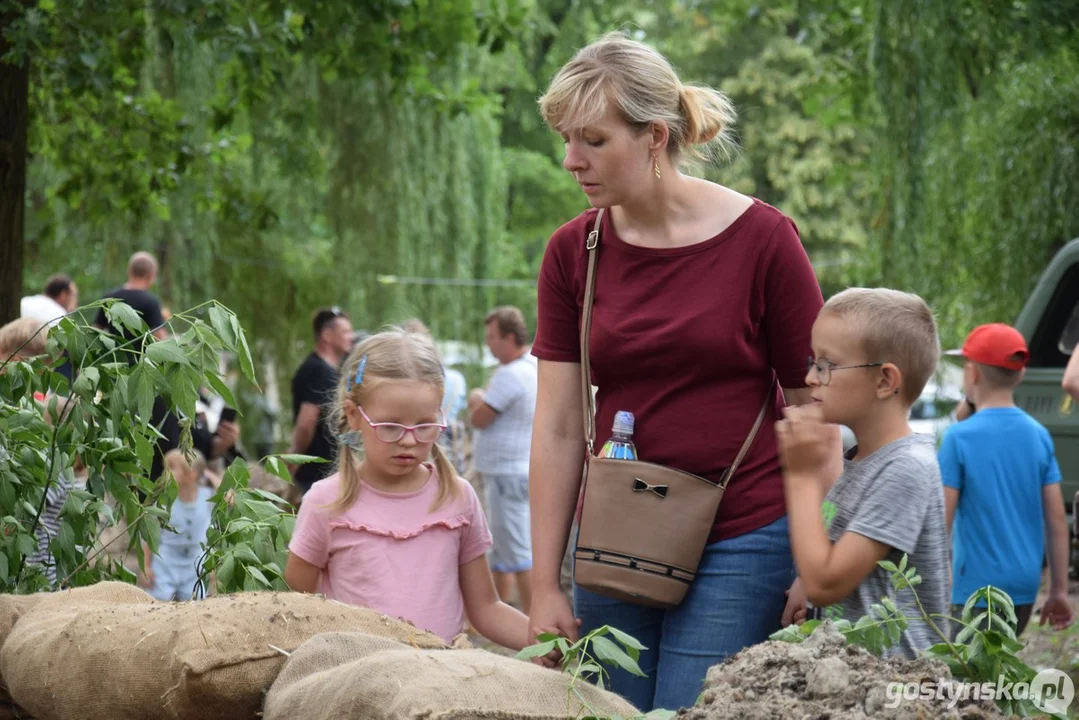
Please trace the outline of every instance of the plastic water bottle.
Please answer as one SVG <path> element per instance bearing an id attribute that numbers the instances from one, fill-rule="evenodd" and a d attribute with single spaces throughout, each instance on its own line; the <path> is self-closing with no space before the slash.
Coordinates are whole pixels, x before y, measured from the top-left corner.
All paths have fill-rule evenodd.
<path id="1" fill-rule="evenodd" d="M 625 460 L 638 460 L 636 448 L 632 440 L 634 426 L 634 415 L 628 411 L 618 411 L 615 416 L 610 439 L 604 444 L 598 457 Z"/>

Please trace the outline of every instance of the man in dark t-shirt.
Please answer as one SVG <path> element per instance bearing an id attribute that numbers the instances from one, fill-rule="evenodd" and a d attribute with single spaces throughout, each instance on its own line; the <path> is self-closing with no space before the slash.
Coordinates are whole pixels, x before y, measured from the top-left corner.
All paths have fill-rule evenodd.
<path id="1" fill-rule="evenodd" d="M 103 299 L 115 298 L 130 306 L 146 323 L 156 339 L 164 339 L 167 335 L 160 302 L 156 296 L 149 292 L 156 280 L 158 265 L 154 256 L 146 252 L 136 252 L 128 262 L 127 281 L 123 286 L 113 289 L 104 295 Z M 135 341 L 130 352 L 123 352 L 122 357 L 130 364 L 137 362 L 137 353 L 143 348 L 134 332 L 122 327 L 119 332 L 124 343 Z M 99 328 L 110 328 L 104 308 L 99 308 L 94 323 Z"/>
<path id="2" fill-rule="evenodd" d="M 150 289 L 156 281 L 159 265 L 151 253 L 139 251 L 130 258 L 127 270 L 127 283 L 104 294 L 104 299 L 115 298 L 130 306 L 145 322 L 156 339 L 163 341 L 168 335 L 160 302 Z M 164 470 L 163 457 L 168 451 L 179 446 L 180 430 L 179 418 L 168 410 L 167 402 L 157 396 L 151 414 L 151 423 L 165 436 L 158 441 L 151 469 L 151 479 L 158 479 Z M 224 455 L 235 446 L 239 436 L 239 428 L 235 423 L 221 422 L 214 433 L 196 423 L 192 428 L 192 445 L 208 459 Z M 136 364 L 143 345 L 141 337 L 125 327 L 118 330 L 110 325 L 103 308 L 98 310 L 94 323 L 97 327 L 119 333 L 118 341 L 122 343 L 132 342 L 130 350 L 118 351 L 118 355 L 131 364 Z"/>
<path id="3" fill-rule="evenodd" d="M 350 320 L 338 307 L 316 311 L 313 320 L 315 348 L 299 367 L 292 380 L 292 390 L 294 414 L 294 428 L 289 452 L 324 458 L 328 463 L 311 463 L 298 466 L 293 470 L 293 480 L 300 494 L 305 494 L 314 483 L 332 473 L 337 450 L 336 429 L 329 427 L 329 417 L 338 381 L 340 367 L 352 347 L 353 332 Z"/>

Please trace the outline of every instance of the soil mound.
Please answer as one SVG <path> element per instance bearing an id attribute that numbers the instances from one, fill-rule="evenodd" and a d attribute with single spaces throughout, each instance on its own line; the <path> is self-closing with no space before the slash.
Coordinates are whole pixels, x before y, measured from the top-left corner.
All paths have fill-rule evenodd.
<path id="1" fill-rule="evenodd" d="M 1007 717 L 998 711 L 992 698 L 977 698 L 972 687 L 952 680 L 947 665 L 936 661 L 895 659 L 882 660 L 860 647 L 847 645 L 843 637 L 830 622 L 825 622 L 802 644 L 771 641 L 748 648 L 709 670 L 704 691 L 694 707 L 681 710 L 677 716 L 689 720 L 770 720 L 780 718 L 844 720 L 938 718 L 969 720 Z M 901 692 L 903 686 L 888 686 L 893 683 L 920 685 L 917 699 L 906 699 Z M 937 687 L 938 678 L 949 682 Z"/>

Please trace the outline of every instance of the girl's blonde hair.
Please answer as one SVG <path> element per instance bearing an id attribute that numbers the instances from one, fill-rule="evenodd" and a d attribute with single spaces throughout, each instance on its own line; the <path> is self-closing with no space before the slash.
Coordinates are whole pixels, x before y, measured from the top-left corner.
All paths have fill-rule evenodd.
<path id="1" fill-rule="evenodd" d="M 350 429 L 345 411 L 346 400 L 350 400 L 357 405 L 363 405 L 380 383 L 387 381 L 415 381 L 429 384 L 437 391 L 440 401 L 444 393 L 444 371 L 439 352 L 430 335 L 422 332 L 410 332 L 397 327 L 392 327 L 365 338 L 353 349 L 343 366 L 330 421 L 338 434 L 348 433 Z M 338 468 L 341 490 L 331 509 L 342 512 L 356 502 L 360 488 L 357 459 L 351 448 L 343 443 L 338 452 Z M 432 448 L 432 455 L 439 480 L 439 493 L 432 510 L 458 495 L 458 481 L 456 470 L 436 442 Z M 355 382 L 361 359 L 365 362 L 360 383 Z"/>
<path id="2" fill-rule="evenodd" d="M 729 156 L 734 146 L 730 132 L 736 120 L 734 105 L 724 93 L 708 87 L 683 84 L 667 59 L 650 45 L 633 40 L 618 32 L 612 32 L 580 50 L 556 75 L 539 101 L 542 117 L 551 128 L 564 134 L 578 131 L 599 121 L 611 106 L 616 108 L 624 121 L 639 132 L 647 131 L 651 123 L 663 119 L 669 128 L 668 152 L 673 163 L 687 155 L 697 161 Z"/>

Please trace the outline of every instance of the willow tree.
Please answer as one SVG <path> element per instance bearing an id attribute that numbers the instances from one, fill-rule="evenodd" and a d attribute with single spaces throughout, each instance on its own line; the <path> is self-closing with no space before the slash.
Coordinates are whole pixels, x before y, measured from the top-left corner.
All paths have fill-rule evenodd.
<path id="1" fill-rule="evenodd" d="M 309 313 L 318 305 L 344 305 L 368 328 L 410 314 L 422 315 L 445 337 L 479 325 L 490 294 L 447 286 L 431 288 L 385 281 L 390 277 L 431 277 L 449 281 L 488 274 L 499 255 L 506 205 L 497 143 L 499 99 L 487 80 L 528 6 L 513 0 L 394 3 L 336 3 L 138 2 L 122 11 L 119 0 L 104 21 L 82 4 L 61 2 L 47 15 L 33 74 L 29 223 L 31 276 L 36 282 L 53 270 L 71 271 L 89 298 L 122 279 L 125 259 L 133 249 L 152 249 L 163 259 L 160 292 L 166 303 L 183 307 L 212 296 L 236 308 L 260 355 L 286 373 L 309 339 Z M 64 73 L 76 62 L 98 68 L 73 80 Z"/>
<path id="2" fill-rule="evenodd" d="M 1073 4 L 1050 0 L 941 3 L 901 0 L 876 3 L 873 13 L 872 83 L 879 110 L 874 167 L 879 180 L 879 229 L 860 279 L 918 291 L 930 300 L 940 317 L 944 339 L 956 343 L 976 321 L 1012 321 L 1049 258 L 1062 244 L 1079 235 L 1079 207 L 1072 200 L 1079 192 L 1079 20 Z"/>

